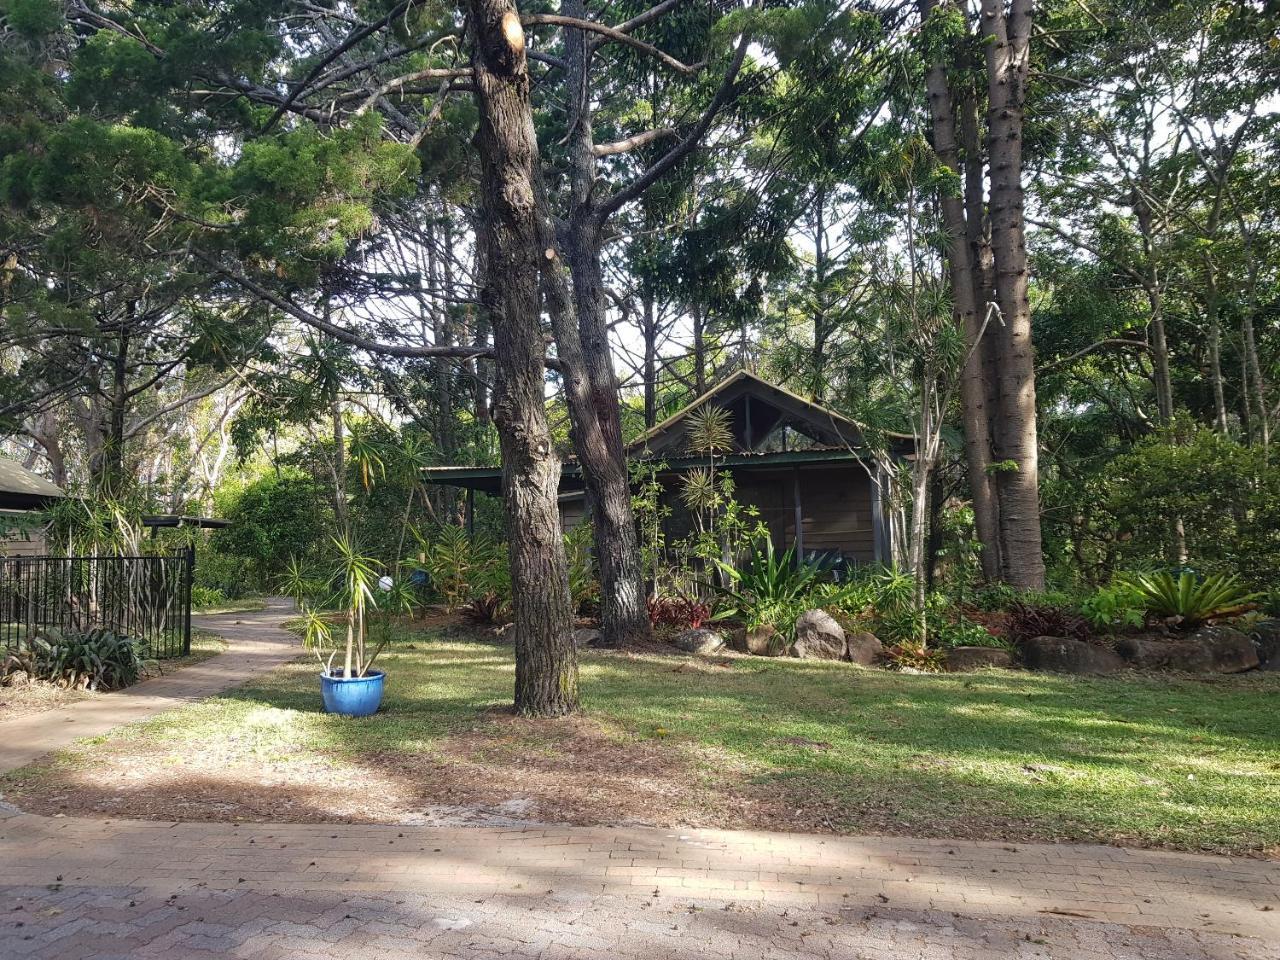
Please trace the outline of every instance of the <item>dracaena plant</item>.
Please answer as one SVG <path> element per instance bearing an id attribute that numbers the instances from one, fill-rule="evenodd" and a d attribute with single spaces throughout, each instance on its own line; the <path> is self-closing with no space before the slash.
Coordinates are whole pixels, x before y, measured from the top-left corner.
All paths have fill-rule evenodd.
<path id="1" fill-rule="evenodd" d="M 795 563 L 794 546 L 779 554 L 774 548 L 771 538 L 764 538 L 762 550 L 757 548 L 739 568 L 718 559 L 715 564 L 730 585 L 726 587 L 712 586 L 727 602 L 726 607 L 717 613 L 716 619 L 742 617 L 750 628 L 766 625 L 776 628 L 785 638 L 789 637 L 817 573 L 814 567 Z"/>

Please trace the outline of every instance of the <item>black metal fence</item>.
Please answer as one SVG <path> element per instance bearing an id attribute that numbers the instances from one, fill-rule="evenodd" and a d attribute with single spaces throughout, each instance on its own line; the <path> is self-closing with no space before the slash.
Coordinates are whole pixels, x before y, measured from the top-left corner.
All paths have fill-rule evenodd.
<path id="1" fill-rule="evenodd" d="M 175 554 L 156 556 L 50 557 L 0 557 L 0 650 L 16 648 L 29 634 L 48 627 L 63 632 L 106 628 L 139 641 L 145 657 L 160 659 L 186 655 L 190 652 L 193 555 L 188 549 Z"/>

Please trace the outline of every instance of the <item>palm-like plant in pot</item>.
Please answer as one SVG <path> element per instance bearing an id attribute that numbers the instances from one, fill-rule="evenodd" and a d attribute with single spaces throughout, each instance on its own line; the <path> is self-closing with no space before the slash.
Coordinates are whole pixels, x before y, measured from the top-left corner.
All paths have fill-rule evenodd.
<path id="1" fill-rule="evenodd" d="M 382 700 L 385 674 L 372 666 L 391 638 L 390 629 L 381 630 L 379 639 L 371 647 L 369 626 L 378 606 L 377 598 L 380 592 L 397 599 L 400 595 L 392 578 L 379 575 L 379 561 L 362 554 L 349 538 L 345 535 L 332 538 L 338 558 L 329 580 L 336 592 L 323 607 L 342 609 L 346 643 L 339 644 L 334 635 L 334 624 L 330 616 L 311 603 L 306 586 L 314 587 L 317 582 L 292 568 L 281 581 L 286 588 L 295 588 L 294 598 L 300 607 L 304 647 L 316 654 L 321 666 L 321 691 L 326 712 L 352 716 L 369 716 L 377 710 Z M 343 657 L 341 670 L 335 670 L 334 662 L 341 651 Z"/>

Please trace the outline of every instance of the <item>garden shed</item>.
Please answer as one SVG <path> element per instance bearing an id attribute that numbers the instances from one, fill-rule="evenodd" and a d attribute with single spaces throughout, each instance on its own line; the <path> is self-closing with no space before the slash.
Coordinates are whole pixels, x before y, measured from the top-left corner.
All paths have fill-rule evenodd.
<path id="1" fill-rule="evenodd" d="M 682 476 L 709 463 L 707 455 L 690 450 L 686 429 L 690 414 L 709 404 L 728 411 L 733 438 L 731 448 L 715 457 L 716 468 L 732 472 L 739 501 L 757 508 L 779 550 L 795 546 L 799 555 L 856 566 L 887 561 L 892 554 L 891 531 L 882 497 L 881 469 L 869 455 L 860 425 L 838 413 L 742 369 L 629 443 L 627 453 L 630 462 L 654 464 L 672 514 L 666 521 L 670 539 L 687 534 L 690 519 L 680 503 L 677 489 Z M 500 495 L 499 468 L 444 466 L 424 469 L 424 482 Z M 571 459 L 564 463 L 560 484 L 561 516 L 567 530 L 588 513 L 579 464 Z M 913 439 L 904 435 L 888 436 L 890 457 L 907 459 L 915 453 Z"/>

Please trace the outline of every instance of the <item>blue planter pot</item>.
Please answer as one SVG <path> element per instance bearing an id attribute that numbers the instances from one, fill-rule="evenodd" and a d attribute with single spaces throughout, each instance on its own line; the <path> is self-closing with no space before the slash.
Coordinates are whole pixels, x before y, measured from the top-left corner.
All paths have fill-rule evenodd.
<path id="1" fill-rule="evenodd" d="M 383 696 L 385 674 L 381 671 L 369 671 L 366 676 L 349 678 L 341 675 L 331 676 L 321 672 L 322 694 L 325 712 L 347 716 L 362 717 L 371 715 L 378 710 Z"/>

